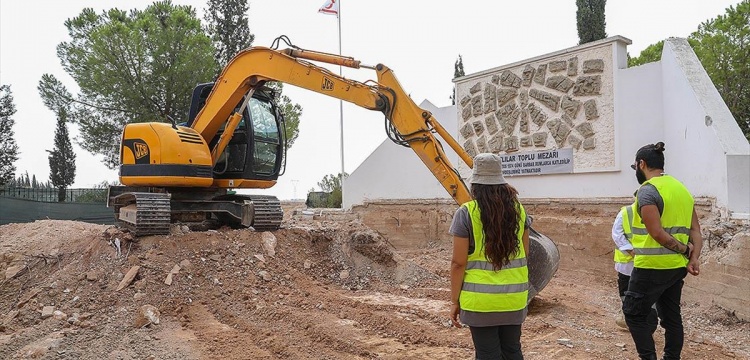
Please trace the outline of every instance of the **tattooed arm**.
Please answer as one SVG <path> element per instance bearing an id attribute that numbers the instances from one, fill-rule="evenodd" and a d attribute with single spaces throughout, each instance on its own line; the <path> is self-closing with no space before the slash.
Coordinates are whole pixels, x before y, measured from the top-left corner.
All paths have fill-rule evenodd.
<path id="1" fill-rule="evenodd" d="M 681 243 L 665 231 L 664 230 L 661 224 L 660 214 L 656 205 L 646 205 L 641 207 L 641 216 L 648 232 L 658 243 L 667 248 L 678 253 L 687 253 L 688 246 Z"/>

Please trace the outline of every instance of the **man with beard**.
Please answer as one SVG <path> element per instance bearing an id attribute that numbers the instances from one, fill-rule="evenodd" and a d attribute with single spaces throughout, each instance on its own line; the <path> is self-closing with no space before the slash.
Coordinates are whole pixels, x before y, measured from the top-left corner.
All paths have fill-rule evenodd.
<path id="1" fill-rule="evenodd" d="M 664 142 L 642 146 L 636 154 L 635 163 L 631 166 L 636 172 L 636 177 L 641 185 L 637 193 L 632 228 L 632 243 L 634 250 L 634 266 L 623 303 L 623 313 L 640 359 L 657 360 L 653 335 L 657 324 L 648 320 L 651 307 L 655 303 L 661 326 L 665 329 L 664 360 L 679 360 L 684 341 L 684 333 L 680 309 L 681 291 L 687 273 L 697 276 L 699 272 L 699 257 L 702 246 L 702 238 L 692 196 L 683 184 L 673 177 L 664 173 Z"/>

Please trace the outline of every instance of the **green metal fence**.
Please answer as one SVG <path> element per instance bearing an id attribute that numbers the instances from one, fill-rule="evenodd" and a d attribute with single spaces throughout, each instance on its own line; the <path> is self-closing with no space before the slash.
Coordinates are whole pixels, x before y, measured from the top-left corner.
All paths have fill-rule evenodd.
<path id="1" fill-rule="evenodd" d="M 102 224 L 114 224 L 114 218 L 113 209 L 106 207 L 107 189 L 67 189 L 65 202 L 58 202 L 58 189 L 11 188 L 5 187 L 0 189 L 0 225 L 11 223 L 25 223 L 43 219 L 72 220 Z"/>

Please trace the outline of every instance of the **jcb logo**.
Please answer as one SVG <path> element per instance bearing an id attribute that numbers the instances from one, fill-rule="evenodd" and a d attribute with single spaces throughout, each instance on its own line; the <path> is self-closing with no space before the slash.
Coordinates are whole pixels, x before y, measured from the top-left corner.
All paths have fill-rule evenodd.
<path id="1" fill-rule="evenodd" d="M 334 88 L 334 82 L 331 80 L 325 77 L 323 79 L 322 86 L 322 90 L 325 91 L 332 91 Z"/>
<path id="2" fill-rule="evenodd" d="M 135 142 L 133 145 L 136 159 L 140 159 L 148 155 L 149 151 L 148 146 L 144 143 Z"/>

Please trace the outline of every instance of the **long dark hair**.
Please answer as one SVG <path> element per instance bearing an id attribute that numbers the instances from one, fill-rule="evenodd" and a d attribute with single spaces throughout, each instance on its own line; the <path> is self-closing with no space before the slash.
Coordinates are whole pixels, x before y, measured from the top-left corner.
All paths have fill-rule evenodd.
<path id="1" fill-rule="evenodd" d="M 495 185 L 472 184 L 471 189 L 472 194 L 478 205 L 484 233 L 484 249 L 487 260 L 492 263 L 494 268 L 498 270 L 509 263 L 510 259 L 518 254 L 520 244 L 517 236 L 520 226 L 519 222 L 521 215 L 517 200 L 518 191 L 509 184 Z"/>

